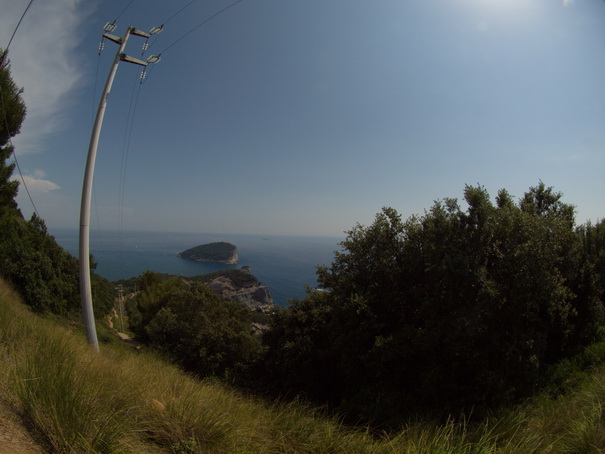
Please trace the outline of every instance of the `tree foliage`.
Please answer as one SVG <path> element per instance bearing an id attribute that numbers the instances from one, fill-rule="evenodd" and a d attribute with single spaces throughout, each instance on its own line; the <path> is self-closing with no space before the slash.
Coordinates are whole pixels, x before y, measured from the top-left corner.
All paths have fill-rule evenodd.
<path id="1" fill-rule="evenodd" d="M 21 97 L 23 90 L 18 88 L 11 77 L 9 61 L 5 58 L 5 54 L 0 52 L 0 122 L 0 274 L 13 283 L 33 310 L 40 312 L 50 312 L 63 315 L 78 310 L 80 301 L 78 275 L 78 261 L 57 244 L 55 240 L 48 232 L 44 221 L 35 213 L 28 222 L 24 219 L 17 207 L 15 199 L 18 189 L 18 182 L 11 178 L 16 164 L 6 164 L 13 150 L 9 140 L 19 132 L 26 113 L 25 105 Z M 92 278 L 93 293 L 95 297 L 95 313 L 98 317 L 108 312 L 113 306 L 113 289 L 110 282 L 94 274 Z"/>
<path id="2" fill-rule="evenodd" d="M 136 296 L 136 311 L 130 307 L 131 313 L 139 312 L 139 326 L 131 326 L 139 337 L 157 349 L 164 352 L 183 367 L 202 376 L 230 377 L 241 373 L 260 356 L 261 348 L 260 339 L 253 334 L 250 322 L 250 311 L 237 303 L 224 299 L 213 293 L 206 285 L 199 282 L 187 283 L 176 277 L 166 279 L 148 270 L 141 278 L 141 291 Z"/>
<path id="3" fill-rule="evenodd" d="M 43 220 L 34 213 L 30 221 L 26 221 L 19 216 L 0 215 L 0 274 L 12 283 L 20 292 L 29 306 L 37 312 L 49 312 L 62 315 L 77 312 L 80 308 L 79 275 L 78 260 L 62 248 L 48 232 Z M 95 303 L 95 315 L 99 317 L 108 313 L 114 305 L 114 289 L 109 281 L 93 273 L 92 278 L 92 290 Z"/>
<path id="4" fill-rule="evenodd" d="M 284 383 L 283 389 L 301 392 L 312 398 L 331 403 L 355 418 L 394 421 L 405 413 L 449 413 L 471 408 L 486 408 L 529 395 L 540 386 L 552 365 L 594 339 L 603 318 L 603 266 L 602 223 L 574 231 L 574 207 L 562 202 L 560 195 L 540 182 L 516 204 L 505 190 L 500 191 L 494 204 L 484 188 L 467 186 L 464 193 L 465 210 L 453 199 L 438 200 L 426 214 L 403 221 L 393 208 L 384 208 L 370 227 L 358 225 L 351 230 L 330 267 L 318 268 L 318 281 L 328 292 L 309 294 L 307 298 L 293 303 L 273 318 L 271 331 L 264 337 L 269 349 L 267 363 L 276 383 Z"/>
<path id="5" fill-rule="evenodd" d="M 7 164 L 7 160 L 13 152 L 13 148 L 10 144 L 10 139 L 19 133 L 21 126 L 26 114 L 26 109 L 25 104 L 22 98 L 23 89 L 18 88 L 14 82 L 10 73 L 10 63 L 6 56 L 5 51 L 0 50 L 0 214 L 9 210 L 16 210 L 17 206 L 15 199 L 18 189 L 18 182 L 11 179 L 15 164 Z"/>
<path id="6" fill-rule="evenodd" d="M 10 73 L 10 62 L 6 57 L 6 51 L 0 49 L 0 90 L 1 94 L 0 98 L 3 119 L 0 123 L 0 147 L 4 147 L 9 142 L 10 138 L 18 134 L 26 114 L 26 107 L 22 97 L 23 89 L 18 87 L 15 83 Z"/>
<path id="7" fill-rule="evenodd" d="M 215 242 L 201 245 L 185 250 L 177 255 L 183 258 L 190 260 L 196 260 L 214 262 L 223 262 L 232 260 L 237 253 L 237 249 L 235 245 L 227 242 Z"/>

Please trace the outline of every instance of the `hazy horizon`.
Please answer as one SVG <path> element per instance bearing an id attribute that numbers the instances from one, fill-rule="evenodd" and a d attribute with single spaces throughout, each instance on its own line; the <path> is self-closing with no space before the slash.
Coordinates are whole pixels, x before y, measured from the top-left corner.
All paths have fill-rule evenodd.
<path id="1" fill-rule="evenodd" d="M 115 20 L 117 37 L 130 25 L 146 31 L 164 23 L 164 30 L 149 40 L 149 51 L 140 55 L 144 38 L 130 36 L 125 53 L 142 59 L 161 53 L 161 61 L 148 70 L 144 84 L 139 84 L 140 67 L 121 62 L 110 94 L 96 162 L 91 225 L 106 229 L 214 232 L 338 237 L 358 224 L 369 225 L 384 205 L 395 208 L 405 218 L 428 211 L 436 199 L 462 198 L 465 184 L 485 186 L 493 200 L 501 188 L 517 198 L 540 181 L 564 194 L 563 201 L 577 206 L 577 224 L 602 219 L 605 214 L 605 52 L 605 2 L 600 0 L 378 0 L 370 3 L 364 0 L 273 0 L 241 1 L 207 21 L 232 3 L 178 1 L 52 0 L 31 3 L 8 52 L 15 84 L 23 88 L 28 117 L 13 141 L 24 178 L 39 213 L 50 228 L 78 226 L 83 174 L 94 115 L 117 45 L 107 40 L 101 56 L 97 53 L 103 25 Z M 5 47 L 29 0 L 4 1 L 0 23 L 0 47 Z M 22 186 L 17 201 L 26 218 L 33 208 Z"/>

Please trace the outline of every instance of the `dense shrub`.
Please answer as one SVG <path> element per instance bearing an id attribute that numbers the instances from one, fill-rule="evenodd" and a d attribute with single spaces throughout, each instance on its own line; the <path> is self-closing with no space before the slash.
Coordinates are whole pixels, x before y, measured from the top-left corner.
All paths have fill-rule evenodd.
<path id="1" fill-rule="evenodd" d="M 0 216 L 0 274 L 13 283 L 23 296 L 28 305 L 38 312 L 49 312 L 62 315 L 79 310 L 80 305 L 78 260 L 63 249 L 47 231 L 44 221 L 34 214 L 30 221 L 25 221 L 19 214 L 12 213 Z M 95 315 L 100 316 L 106 314 L 113 306 L 114 291 L 112 285 L 106 280 L 93 274 L 92 288 L 95 299 Z"/>
<path id="2" fill-rule="evenodd" d="M 231 280 L 234 286 L 239 287 L 245 287 L 259 285 L 259 282 L 255 276 L 248 272 L 240 270 L 232 270 L 229 269 L 225 270 L 221 270 L 206 274 L 192 277 L 190 279 L 206 283 L 220 277 L 225 277 Z"/>
<path id="3" fill-rule="evenodd" d="M 515 204 L 506 191 L 500 191 L 494 205 L 483 187 L 465 187 L 466 211 L 453 198 L 439 201 L 421 217 L 412 217 L 403 223 L 396 211 L 385 207 L 370 227 L 358 226 L 351 230 L 331 266 L 318 268 L 318 282 L 328 292 L 312 293 L 274 316 L 271 331 L 264 337 L 269 349 L 267 364 L 274 383 L 282 383 L 282 391 L 295 391 L 335 406 L 351 417 L 391 422 L 411 413 L 447 414 L 473 408 L 475 412 L 529 395 L 543 383 L 550 366 L 593 340 L 603 319 L 603 268 L 596 265 L 604 250 L 594 227 L 574 232 L 573 207 L 561 202 L 561 195 L 540 183 Z M 588 244 L 598 243 L 590 253 Z"/>
<path id="4" fill-rule="evenodd" d="M 10 138 L 17 134 L 25 117 L 26 109 L 21 96 L 23 90 L 17 87 L 10 74 L 10 65 L 5 53 L 0 50 L 0 89 L 2 93 L 2 121 L 0 121 L 0 275 L 11 282 L 23 296 L 28 305 L 37 312 L 50 312 L 63 315 L 79 308 L 80 303 L 78 274 L 78 261 L 58 245 L 53 237 L 49 234 L 43 221 L 35 212 L 30 221 L 26 221 L 18 209 L 15 199 L 20 184 L 12 176 L 16 164 L 7 162 L 13 150 Z M 107 280 L 93 274 L 92 279 L 92 289 L 95 296 L 95 315 L 105 315 L 113 306 L 113 288 Z"/>
<path id="5" fill-rule="evenodd" d="M 240 374 L 260 356 L 261 346 L 259 338 L 253 334 L 250 321 L 251 312 L 240 304 L 224 299 L 215 294 L 204 284 L 197 282 L 189 284 L 178 278 L 164 279 L 149 270 L 142 277 L 142 290 L 136 297 L 139 325 L 131 326 L 141 339 L 163 352 L 186 369 L 202 376 L 230 377 Z M 129 310 L 136 313 L 133 307 Z"/>

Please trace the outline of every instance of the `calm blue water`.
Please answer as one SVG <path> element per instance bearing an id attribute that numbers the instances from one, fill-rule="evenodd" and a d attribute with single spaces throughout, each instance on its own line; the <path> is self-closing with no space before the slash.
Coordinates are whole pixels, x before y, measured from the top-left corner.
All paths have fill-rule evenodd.
<path id="1" fill-rule="evenodd" d="M 90 231 L 90 250 L 98 264 L 96 272 L 111 281 L 137 276 L 147 270 L 163 273 L 186 276 L 193 276 L 225 269 L 238 269 L 246 265 L 250 266 L 252 274 L 264 285 L 269 287 L 275 303 L 284 306 L 290 298 L 302 298 L 305 294 L 304 285 L 316 286 L 315 266 L 320 265 L 328 265 L 332 262 L 335 250 L 339 250 L 339 238 L 331 237 L 262 236 L 248 235 L 227 235 L 184 233 Z M 237 246 L 239 257 L 239 265 L 227 265 L 187 261 L 176 256 L 181 251 L 199 245 L 216 241 L 227 241 Z M 51 233 L 62 247 L 77 257 L 78 253 L 78 229 L 52 229 Z"/>

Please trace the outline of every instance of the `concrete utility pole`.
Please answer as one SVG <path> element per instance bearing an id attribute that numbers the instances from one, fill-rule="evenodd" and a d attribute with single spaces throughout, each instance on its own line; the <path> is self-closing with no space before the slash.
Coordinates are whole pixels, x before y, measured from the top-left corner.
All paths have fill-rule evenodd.
<path id="1" fill-rule="evenodd" d="M 91 288 L 89 238 L 90 222 L 90 208 L 94 169 L 99 138 L 109 93 L 120 61 L 124 61 L 146 67 L 149 61 L 154 63 L 160 60 L 158 56 L 150 56 L 146 62 L 125 55 L 124 51 L 128 38 L 131 34 L 143 37 L 149 38 L 150 34 L 138 30 L 129 26 L 122 38 L 109 34 L 115 28 L 115 24 L 109 22 L 104 28 L 103 37 L 118 44 L 119 48 L 110 71 L 101 97 L 92 131 L 88 152 L 82 191 L 80 218 L 79 253 L 81 302 L 83 314 L 83 319 L 88 340 L 94 350 L 98 352 L 99 348 L 94 317 Z M 152 33 L 161 31 L 161 27 L 154 27 Z"/>

